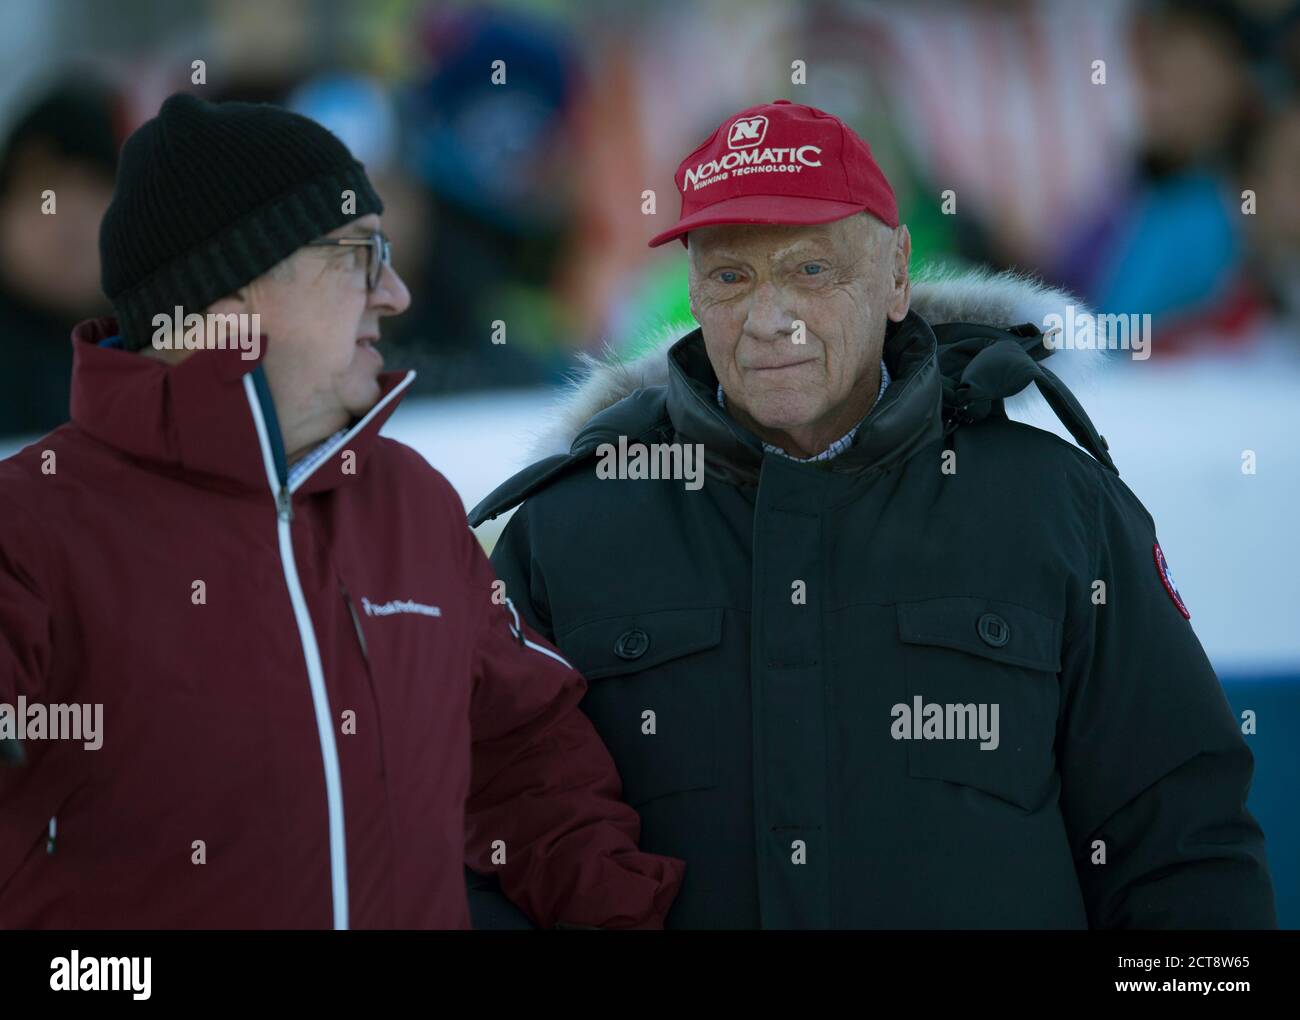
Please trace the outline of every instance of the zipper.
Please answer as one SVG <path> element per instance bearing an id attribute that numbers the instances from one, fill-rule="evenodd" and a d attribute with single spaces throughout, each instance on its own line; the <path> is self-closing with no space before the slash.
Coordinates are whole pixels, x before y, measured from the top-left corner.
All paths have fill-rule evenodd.
<path id="1" fill-rule="evenodd" d="M 291 523 L 293 516 L 287 466 L 277 419 L 260 364 L 242 378 L 261 449 L 270 491 L 275 501 L 277 514 L 277 533 L 282 569 L 299 633 L 310 686 L 323 764 L 327 804 L 333 925 L 335 931 L 349 928 L 349 909 L 343 798 L 340 763 L 319 648 L 302 588 L 292 544 Z"/>
<path id="2" fill-rule="evenodd" d="M 369 664 L 368 651 L 365 638 L 355 606 L 346 588 L 340 580 L 340 590 L 350 614 L 363 656 Z"/>
<path id="3" fill-rule="evenodd" d="M 280 486 L 276 494 L 277 512 L 277 517 L 281 520 L 291 524 L 293 517 L 291 495 L 287 486 Z"/>

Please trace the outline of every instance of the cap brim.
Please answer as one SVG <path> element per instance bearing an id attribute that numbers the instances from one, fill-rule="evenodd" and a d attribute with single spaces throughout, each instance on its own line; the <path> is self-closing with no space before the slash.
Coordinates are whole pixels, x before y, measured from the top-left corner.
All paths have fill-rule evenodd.
<path id="1" fill-rule="evenodd" d="M 685 244 L 685 235 L 693 230 L 713 226 L 736 224 L 810 225 L 831 222 L 865 210 L 866 205 L 806 197 L 786 196 L 740 196 L 715 203 L 679 221 L 672 228 L 657 235 L 648 242 L 648 246 L 657 247 L 675 238 L 681 238 Z"/>

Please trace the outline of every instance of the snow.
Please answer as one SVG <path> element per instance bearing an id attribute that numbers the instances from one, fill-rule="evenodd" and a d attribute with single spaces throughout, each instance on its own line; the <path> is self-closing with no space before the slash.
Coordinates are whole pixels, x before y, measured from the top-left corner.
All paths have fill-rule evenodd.
<path id="1" fill-rule="evenodd" d="M 1159 540 L 1203 646 L 1221 674 L 1300 673 L 1300 452 L 1294 411 L 1300 406 L 1300 365 L 1295 358 L 1275 354 L 1167 363 L 1157 361 L 1113 363 L 1076 394 L 1105 438 L 1122 477 L 1155 519 Z M 450 479 L 469 508 L 529 461 L 528 451 L 555 396 L 545 391 L 516 391 L 459 397 L 408 399 L 390 421 L 384 432 L 414 447 Z M 1070 439 L 1059 423 L 1035 415 L 1031 422 Z M 1255 474 L 1243 473 L 1243 451 L 1255 453 Z"/>
<path id="2" fill-rule="evenodd" d="M 1160 541 L 1199 638 L 1222 675 L 1300 674 L 1300 452 L 1295 413 L 1300 404 L 1300 357 L 1277 353 L 1161 364 L 1158 360 L 1112 364 L 1075 393 L 1107 440 L 1121 475 L 1155 518 Z M 556 398 L 549 390 L 516 390 L 437 398 L 407 398 L 383 431 L 414 448 L 447 477 L 469 509 L 530 460 L 529 451 Z M 1070 438 L 1054 419 L 1034 414 L 1030 421 Z M 490 543 L 505 519 L 480 528 L 480 536 Z M 0 438 L 0 458 L 25 444 Z M 1255 453 L 1255 473 L 1243 473 L 1243 452 Z"/>

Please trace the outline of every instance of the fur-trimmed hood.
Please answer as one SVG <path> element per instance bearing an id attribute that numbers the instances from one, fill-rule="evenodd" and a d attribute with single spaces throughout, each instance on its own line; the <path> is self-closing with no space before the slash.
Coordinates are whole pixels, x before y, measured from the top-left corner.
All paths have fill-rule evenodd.
<path id="1" fill-rule="evenodd" d="M 969 322 L 1005 328 L 1030 322 L 1041 329 L 1048 314 L 1064 316 L 1067 305 L 1075 305 L 1076 315 L 1085 309 L 1071 294 L 1045 285 L 1023 274 L 976 269 L 928 271 L 913 277 L 911 309 L 932 325 L 950 322 Z M 638 389 L 668 383 L 667 351 L 677 340 L 697 327 L 692 322 L 666 326 L 650 337 L 650 349 L 632 360 L 623 360 L 611 352 L 600 358 L 584 355 L 579 376 L 556 404 L 532 451 L 535 458 L 567 452 L 577 434 L 593 416 Z M 1101 350 L 1070 348 L 1055 350 L 1047 360 L 1049 369 L 1082 400 L 1103 360 Z M 1069 437 L 1033 384 L 1004 403 L 1009 417 Z"/>

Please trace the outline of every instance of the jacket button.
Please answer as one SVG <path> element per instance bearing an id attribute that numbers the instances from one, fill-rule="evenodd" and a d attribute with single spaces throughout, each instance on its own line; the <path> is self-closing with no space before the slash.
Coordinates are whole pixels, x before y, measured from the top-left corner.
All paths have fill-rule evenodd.
<path id="1" fill-rule="evenodd" d="M 987 613 L 978 618 L 977 631 L 981 639 L 987 644 L 993 647 L 1001 647 L 1007 644 L 1010 638 L 1010 627 L 1002 617 L 992 613 Z"/>
<path id="2" fill-rule="evenodd" d="M 626 660 L 634 660 L 645 654 L 649 647 L 649 636 L 641 629 L 631 629 L 620 635 L 615 644 L 614 651 L 617 656 Z"/>

